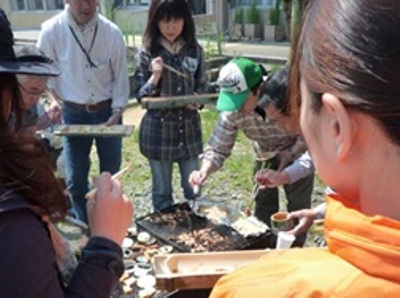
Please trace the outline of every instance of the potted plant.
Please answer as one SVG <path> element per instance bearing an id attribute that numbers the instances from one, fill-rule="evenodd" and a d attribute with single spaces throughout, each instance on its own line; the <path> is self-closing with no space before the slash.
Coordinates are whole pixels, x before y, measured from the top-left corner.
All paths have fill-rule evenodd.
<path id="1" fill-rule="evenodd" d="M 276 0 L 275 3 L 275 7 L 270 9 L 268 13 L 268 24 L 264 25 L 264 40 L 267 41 L 280 41 L 284 39 L 285 37 L 284 27 L 281 25 L 280 20 L 280 0 Z"/>
<path id="2" fill-rule="evenodd" d="M 261 17 L 261 13 L 257 6 L 256 2 L 257 1 L 253 0 L 248 10 L 247 9 L 246 19 L 246 23 L 244 27 L 245 31 L 245 36 L 249 37 L 250 40 L 259 39 L 261 39 L 262 35 L 263 25 L 262 27 Z"/>
<path id="3" fill-rule="evenodd" d="M 241 8 L 235 10 L 234 18 L 233 31 L 231 37 L 233 39 L 239 40 L 243 37 L 243 33 L 244 15 L 244 10 L 241 6 Z"/>

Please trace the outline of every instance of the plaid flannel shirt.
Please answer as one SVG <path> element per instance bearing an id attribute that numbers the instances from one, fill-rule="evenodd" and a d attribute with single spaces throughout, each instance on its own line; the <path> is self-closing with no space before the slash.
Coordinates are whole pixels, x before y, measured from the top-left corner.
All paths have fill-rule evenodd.
<path id="1" fill-rule="evenodd" d="M 198 45 L 194 48 L 188 48 L 184 45 L 178 53 L 173 54 L 163 47 L 158 53 L 151 54 L 143 49 L 139 51 L 136 57 L 137 63 L 137 69 L 135 73 L 135 82 L 138 87 L 136 94 L 138 100 L 145 96 L 165 96 L 184 95 L 198 93 L 204 93 L 206 86 L 206 79 L 203 49 Z M 197 110 L 192 110 L 182 107 L 183 108 L 152 109 L 147 111 L 142 120 L 140 127 L 139 141 L 141 153 L 148 158 L 165 161 L 176 161 L 184 159 L 197 158 L 202 152 L 203 146 L 201 128 L 201 119 Z M 176 74 L 165 69 L 157 87 L 147 81 L 152 76 L 151 65 L 151 61 L 160 55 L 165 63 L 186 74 L 190 79 L 186 79 L 178 76 Z"/>

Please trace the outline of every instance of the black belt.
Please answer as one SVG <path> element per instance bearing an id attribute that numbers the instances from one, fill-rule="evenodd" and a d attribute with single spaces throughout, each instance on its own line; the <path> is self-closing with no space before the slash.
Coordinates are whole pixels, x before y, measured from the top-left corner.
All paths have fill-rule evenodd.
<path id="1" fill-rule="evenodd" d="M 83 110 L 85 110 L 90 113 L 97 112 L 105 109 L 110 107 L 112 103 L 112 101 L 111 99 L 107 99 L 107 100 L 102 101 L 95 104 L 81 104 L 69 101 L 64 101 L 65 104 L 71 106 L 69 107 L 77 108 Z"/>

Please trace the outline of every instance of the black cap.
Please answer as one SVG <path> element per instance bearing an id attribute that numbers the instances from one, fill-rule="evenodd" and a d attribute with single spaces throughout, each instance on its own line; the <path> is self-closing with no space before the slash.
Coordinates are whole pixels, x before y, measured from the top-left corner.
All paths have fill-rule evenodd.
<path id="1" fill-rule="evenodd" d="M 51 59 L 43 54 L 37 55 L 32 55 L 16 57 L 13 46 L 14 44 L 14 39 L 10 24 L 3 9 L 0 7 L 0 72 L 9 73 L 45 76 L 59 76 L 60 71 L 56 63 Z"/>

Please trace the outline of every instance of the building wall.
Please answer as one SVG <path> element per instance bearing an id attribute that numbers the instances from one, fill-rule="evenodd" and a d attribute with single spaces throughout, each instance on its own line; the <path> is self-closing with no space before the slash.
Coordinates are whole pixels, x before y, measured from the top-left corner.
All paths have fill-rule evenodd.
<path id="1" fill-rule="evenodd" d="M 0 5 L 5 11 L 14 29 L 39 29 L 42 22 L 60 12 L 60 10 L 40 11 L 13 11 L 10 5 L 11 2 L 16 0 L 0 0 Z M 147 21 L 147 13 L 148 9 L 147 6 L 139 6 L 137 7 L 131 7 L 123 9 L 118 9 L 116 15 L 116 22 L 119 26 L 132 27 L 135 32 L 139 33 L 143 32 Z M 228 0 L 205 0 L 206 8 L 206 14 L 212 14 L 215 18 L 216 23 L 219 29 L 225 30 L 228 25 Z"/>

